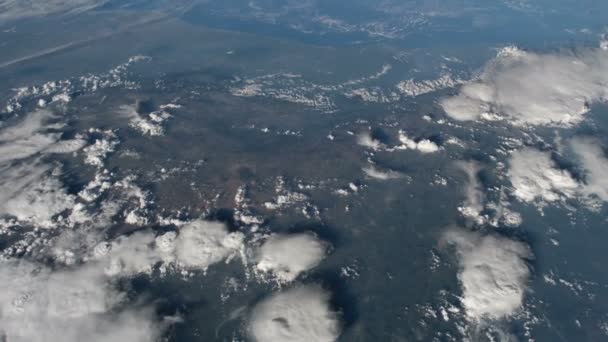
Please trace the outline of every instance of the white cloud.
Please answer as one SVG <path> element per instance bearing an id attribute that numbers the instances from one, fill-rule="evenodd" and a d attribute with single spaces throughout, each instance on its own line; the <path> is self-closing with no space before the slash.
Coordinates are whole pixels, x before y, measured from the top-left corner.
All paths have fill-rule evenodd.
<path id="1" fill-rule="evenodd" d="M 428 139 L 421 139 L 417 144 L 417 150 L 423 153 L 431 153 L 439 151 L 440 147 L 434 142 Z"/>
<path id="2" fill-rule="evenodd" d="M 400 130 L 399 133 L 399 140 L 402 145 L 396 146 L 395 149 L 411 149 L 416 150 L 422 153 L 433 153 L 439 151 L 440 147 L 434 142 L 428 139 L 423 139 L 418 142 L 408 137 L 404 131 Z"/>
<path id="3" fill-rule="evenodd" d="M 131 276 L 140 273 L 150 273 L 155 265 L 163 261 L 162 256 L 157 251 L 154 245 L 155 237 L 152 232 L 137 232 L 129 236 L 122 236 L 111 242 L 103 242 L 96 246 L 94 250 L 94 258 L 100 261 L 104 266 L 104 272 L 110 276 Z"/>
<path id="4" fill-rule="evenodd" d="M 153 342 L 159 337 L 163 324 L 157 321 L 149 308 L 137 309 L 122 309 L 121 305 L 125 297 L 124 293 L 117 291 L 94 265 L 85 266 L 77 269 L 53 272 L 49 268 L 32 264 L 25 261 L 0 261 L 0 312 L 2 316 L 0 323 L 0 337 L 12 342 L 26 342 L 62 341 L 69 342 L 90 341 L 92 342 L 117 341 Z"/>
<path id="5" fill-rule="evenodd" d="M 550 153 L 544 152 L 529 148 L 525 148 L 521 150 L 513 152 L 510 159 L 510 168 L 508 173 L 513 189 L 513 194 L 520 200 L 524 202 L 532 202 L 536 201 L 547 202 L 553 202 L 569 198 L 575 197 L 579 189 L 579 184 L 571 175 L 567 170 L 559 170 L 551 158 Z"/>
<path id="6" fill-rule="evenodd" d="M 371 134 L 371 132 L 367 131 L 360 133 L 357 138 L 357 143 L 361 146 L 375 150 L 380 150 L 386 148 L 386 145 L 378 140 L 373 138 Z"/>
<path id="7" fill-rule="evenodd" d="M 422 153 L 433 153 L 438 151 L 442 148 L 434 142 L 428 139 L 422 139 L 417 141 L 408 137 L 406 133 L 402 130 L 399 130 L 398 137 L 401 144 L 393 147 L 388 146 L 379 140 L 374 138 L 368 130 L 359 134 L 357 138 L 357 143 L 361 146 L 377 151 L 385 150 L 386 151 L 405 150 L 409 149 L 418 151 Z"/>
<path id="8" fill-rule="evenodd" d="M 350 90 L 344 93 L 345 96 L 349 98 L 357 98 L 362 100 L 366 102 L 385 103 L 389 103 L 397 101 L 400 99 L 400 95 L 395 92 L 385 92 L 382 88 L 378 87 L 372 87 L 368 88 L 359 88 Z"/>
<path id="9" fill-rule="evenodd" d="M 84 140 L 78 139 L 64 141 L 60 141 L 61 133 L 51 131 L 63 127 L 63 124 L 53 124 L 49 122 L 55 118 L 52 112 L 45 110 L 39 110 L 25 116 L 22 120 L 15 124 L 4 127 L 0 130 L 0 164 L 29 157 L 38 153 L 67 153 L 76 151 L 84 146 Z"/>
<path id="10" fill-rule="evenodd" d="M 463 86 L 457 96 L 443 99 L 440 103 L 448 115 L 458 120 L 498 119 L 504 118 L 515 124 L 548 125 L 566 126 L 579 123 L 588 109 L 588 104 L 597 101 L 605 101 L 608 97 L 608 51 L 600 48 L 591 48 L 575 53 L 540 54 L 523 51 L 513 47 L 502 49 L 494 60 L 487 64 L 479 78 Z"/>
<path id="11" fill-rule="evenodd" d="M 107 274 L 128 276 L 140 273 L 150 273 L 156 264 L 165 263 L 164 267 L 173 266 L 190 270 L 205 270 L 212 265 L 230 258 L 241 253 L 245 236 L 239 232 L 230 233 L 223 223 L 196 220 L 183 225 L 178 232 L 169 232 L 157 237 L 152 231 L 137 232 L 129 236 L 123 236 L 111 242 L 104 242 L 95 247 L 92 258 L 101 261 Z"/>
<path id="12" fill-rule="evenodd" d="M 276 234 L 271 236 L 262 244 L 257 252 L 256 259 L 256 269 L 261 272 L 270 272 L 280 282 L 290 282 L 296 279 L 299 274 L 313 268 L 318 265 L 327 253 L 328 245 L 319 239 L 314 234 L 308 233 L 302 233 L 289 235 Z"/>
<path id="13" fill-rule="evenodd" d="M 465 184 L 465 199 L 463 204 L 457 208 L 463 216 L 478 225 L 483 225 L 487 224 L 495 227 L 502 226 L 514 228 L 521 225 L 523 221 L 520 214 L 509 209 L 510 204 L 504 190 L 500 188 L 500 197 L 495 203 L 488 200 L 478 175 L 481 169 L 480 163 L 473 161 L 464 162 L 459 160 L 455 165 L 463 170 L 467 176 L 467 180 Z"/>
<path id="14" fill-rule="evenodd" d="M 83 151 L 85 154 L 85 163 L 91 165 L 102 168 L 105 160 L 109 154 L 114 152 L 119 142 L 115 133 L 111 130 L 101 131 L 103 130 L 93 129 L 88 130 L 90 134 L 94 134 L 99 136 L 94 143 L 84 148 Z"/>
<path id="15" fill-rule="evenodd" d="M 241 251 L 243 245 L 244 235 L 239 232 L 230 233 L 225 225 L 221 223 L 197 220 L 185 225 L 180 229 L 178 237 L 175 243 L 177 262 L 182 265 L 188 268 L 206 269 L 211 265 L 230 258 Z"/>
<path id="16" fill-rule="evenodd" d="M 48 146 L 54 143 L 58 138 L 58 134 L 44 134 L 40 132 L 46 125 L 46 121 L 52 117 L 52 113 L 45 110 L 39 110 L 28 115 L 21 121 L 14 125 L 3 128 L 0 132 L 0 164 L 14 159 L 18 159 L 27 157 L 41 151 Z"/>
<path id="17" fill-rule="evenodd" d="M 272 295 L 255 306 L 252 311 L 248 328 L 252 338 L 257 342 L 281 342 L 285 341 L 296 342 L 307 342 L 311 341 L 322 342 L 329 342 L 334 341 L 340 336 L 340 320 L 338 314 L 329 307 L 330 294 L 319 286 L 315 285 L 307 285 L 294 288 Z"/>
<path id="18" fill-rule="evenodd" d="M 51 123 L 57 117 L 50 111 L 44 109 L 40 109 L 24 116 L 24 118 L 15 124 L 1 127 L 0 132 L 0 164 L 22 159 L 41 153 L 68 153 L 75 152 L 83 148 L 86 143 L 80 135 L 73 139 L 69 140 L 60 140 L 62 134 L 57 131 L 65 126 L 61 123 Z"/>
<path id="19" fill-rule="evenodd" d="M 458 162 L 457 165 L 460 169 L 464 171 L 467 176 L 467 181 L 465 189 L 465 200 L 464 205 L 458 208 L 462 215 L 473 220 L 478 224 L 483 224 L 487 219 L 480 214 L 484 209 L 485 196 L 478 178 L 477 173 L 479 172 L 480 168 L 478 164 L 474 162 Z"/>
<path id="20" fill-rule="evenodd" d="M 130 119 L 129 125 L 138 131 L 143 135 L 156 136 L 160 136 L 164 135 L 165 129 L 163 125 L 171 116 L 168 110 L 171 109 L 176 109 L 181 107 L 180 105 L 172 104 L 160 105 L 159 110 L 151 112 L 146 115 L 140 115 L 134 106 L 130 105 L 121 106 L 120 111 Z"/>
<path id="21" fill-rule="evenodd" d="M 0 216 L 12 216 L 23 222 L 27 222 L 40 227 L 48 227 L 53 226 L 54 222 L 53 218 L 65 210 L 72 208 L 75 203 L 75 197 L 67 193 L 63 185 L 56 176 L 60 169 L 54 169 L 49 165 L 44 165 L 36 161 L 32 163 L 16 165 L 11 167 L 0 167 Z"/>
<path id="22" fill-rule="evenodd" d="M 414 97 L 425 94 L 430 93 L 442 89 L 454 87 L 460 84 L 464 83 L 464 81 L 458 78 L 453 77 L 450 73 L 443 73 L 437 79 L 433 79 L 416 81 L 414 79 L 410 79 L 403 81 L 399 82 L 396 87 L 403 94 L 407 96 Z"/>
<path id="23" fill-rule="evenodd" d="M 470 320 L 477 321 L 487 318 L 492 319 L 499 319 L 513 315 L 521 308 L 527 287 L 527 282 L 530 275 L 530 270 L 526 262 L 533 257 L 529 247 L 524 243 L 497 236 L 459 230 L 451 230 L 444 234 L 444 241 L 455 247 L 460 267 L 458 278 L 462 287 L 462 296 L 461 300 L 467 316 Z"/>
<path id="24" fill-rule="evenodd" d="M 393 170 L 387 169 L 386 170 L 380 169 L 373 165 L 362 168 L 362 171 L 369 177 L 380 180 L 386 180 L 403 178 L 404 174 Z"/>
<path id="25" fill-rule="evenodd" d="M 574 151 L 580 159 L 582 163 L 582 168 L 586 171 L 585 183 L 582 187 L 582 192 L 588 195 L 594 195 L 603 201 L 608 201 L 608 178 L 605 176 L 608 175 L 608 160 L 598 141 L 591 139 L 586 139 L 579 138 L 572 140 L 571 145 Z"/>

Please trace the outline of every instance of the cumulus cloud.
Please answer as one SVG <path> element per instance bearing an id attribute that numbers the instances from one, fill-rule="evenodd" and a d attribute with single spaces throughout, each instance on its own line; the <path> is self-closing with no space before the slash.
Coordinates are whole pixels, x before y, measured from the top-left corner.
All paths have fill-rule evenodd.
<path id="1" fill-rule="evenodd" d="M 96 137 L 94 143 L 84 148 L 83 151 L 85 154 L 85 163 L 100 168 L 104 166 L 104 162 L 108 155 L 114 152 L 119 143 L 118 138 L 112 130 L 101 130 L 91 128 L 93 129 L 89 129 L 89 134 Z"/>
<path id="2" fill-rule="evenodd" d="M 398 137 L 400 145 L 392 146 L 390 147 L 379 139 L 374 137 L 371 132 L 367 131 L 359 134 L 357 138 L 357 143 L 361 146 L 378 151 L 388 151 L 390 152 L 398 150 L 405 150 L 409 149 L 418 151 L 422 153 L 433 153 L 438 151 L 442 148 L 438 144 L 428 139 L 423 139 L 415 140 L 409 137 L 403 130 L 399 130 Z"/>
<path id="3" fill-rule="evenodd" d="M 128 236 L 123 236 L 111 242 L 104 242 L 94 248 L 93 257 L 104 265 L 105 273 L 112 276 L 119 275 L 128 276 L 140 273 L 150 273 L 157 264 L 163 263 L 165 268 L 170 265 L 180 268 L 188 269 L 205 270 L 210 266 L 239 254 L 243 247 L 244 235 L 239 232 L 230 233 L 223 223 L 195 220 L 184 225 L 176 232 L 168 232 L 157 237 L 152 231 L 137 232 Z"/>
<path id="4" fill-rule="evenodd" d="M 527 282 L 530 275 L 530 270 L 526 261 L 534 258 L 528 246 L 522 242 L 512 240 L 496 235 L 483 235 L 477 232 L 471 232 L 460 230 L 450 230 L 443 236 L 444 242 L 454 246 L 460 267 L 458 278 L 462 287 L 462 296 L 461 300 L 467 316 L 470 320 L 477 321 L 487 318 L 492 319 L 498 319 L 510 316 L 516 313 L 522 305 L 527 288 Z"/>
<path id="5" fill-rule="evenodd" d="M 113 288 L 97 267 L 91 265 L 71 270 L 51 271 L 48 267 L 35 265 L 25 261 L 0 261 L 0 339 L 9 341 L 24 342 L 64 341 L 69 342 L 89 341 L 93 342 L 116 341 L 152 342 L 157 340 L 161 333 L 163 324 L 159 323 L 154 316 L 151 308 L 131 309 L 123 309 L 125 294 Z"/>
<path id="6" fill-rule="evenodd" d="M 572 148 L 582 163 L 582 167 L 585 171 L 585 183 L 582 187 L 582 192 L 588 195 L 594 195 L 603 201 L 608 201 L 608 178 L 605 177 L 608 175 L 608 159 L 597 140 L 586 138 L 577 138 L 571 141 Z"/>
<path id="7" fill-rule="evenodd" d="M 197 220 L 182 227 L 175 242 L 175 254 L 178 263 L 189 268 L 206 269 L 211 265 L 227 259 L 240 252 L 243 245 L 244 235 L 239 232 L 229 232 L 226 226 L 222 223 Z"/>
<path id="8" fill-rule="evenodd" d="M 519 124 L 567 126 L 580 123 L 592 102 L 605 101 L 608 97 L 608 51 L 601 48 L 589 48 L 576 53 L 563 53 L 541 54 L 523 51 L 513 47 L 509 47 L 501 50 L 496 58 L 486 66 L 479 78 L 464 85 L 456 96 L 443 99 L 440 104 L 448 115 L 458 120 L 499 119 L 509 119 L 511 123 Z"/>
<path id="9" fill-rule="evenodd" d="M 529 148 L 525 148 L 521 150 L 513 152 L 509 160 L 510 168 L 508 173 L 513 189 L 513 194 L 520 200 L 524 202 L 532 202 L 536 201 L 547 202 L 552 202 L 576 196 L 579 189 L 579 184 L 571 175 L 568 171 L 559 169 L 551 158 L 550 152 L 543 152 Z"/>
<path id="10" fill-rule="evenodd" d="M 366 131 L 361 133 L 360 133 L 357 138 L 357 143 L 361 146 L 375 150 L 380 150 L 386 148 L 386 145 L 379 140 L 374 138 L 371 133 L 372 132 Z"/>
<path id="11" fill-rule="evenodd" d="M 278 234 L 273 235 L 266 240 L 260 247 L 256 254 L 256 269 L 261 272 L 266 273 L 270 273 L 280 282 L 291 282 L 301 273 L 317 266 L 325 256 L 329 245 L 319 239 L 313 233 L 301 233 L 288 235 Z"/>
<path id="12" fill-rule="evenodd" d="M 164 135 L 165 129 L 163 125 L 171 116 L 168 110 L 181 108 L 181 105 L 171 104 L 160 105 L 159 110 L 157 110 L 144 115 L 140 115 L 135 106 L 127 105 L 121 107 L 120 109 L 121 113 L 127 116 L 130 120 L 129 125 L 143 135 L 156 136 L 160 136 Z"/>
<path id="13" fill-rule="evenodd" d="M 428 139 L 423 139 L 416 141 L 408 137 L 404 131 L 400 130 L 399 133 L 399 140 L 401 143 L 401 145 L 397 146 L 396 149 L 409 149 L 416 150 L 423 153 L 433 153 L 439 151 L 440 147 L 434 142 Z"/>
<path id="14" fill-rule="evenodd" d="M 316 285 L 308 285 L 294 288 L 272 295 L 258 304 L 253 308 L 248 326 L 249 333 L 256 342 L 281 342 L 285 341 L 298 342 L 307 342 L 311 341 L 324 342 L 336 341 L 340 334 L 340 319 L 338 314 L 329 307 L 330 293 Z"/>
<path id="15" fill-rule="evenodd" d="M 380 180 L 386 180 L 403 178 L 404 174 L 400 172 L 388 169 L 381 169 L 373 165 L 362 167 L 362 170 L 368 177 Z"/>

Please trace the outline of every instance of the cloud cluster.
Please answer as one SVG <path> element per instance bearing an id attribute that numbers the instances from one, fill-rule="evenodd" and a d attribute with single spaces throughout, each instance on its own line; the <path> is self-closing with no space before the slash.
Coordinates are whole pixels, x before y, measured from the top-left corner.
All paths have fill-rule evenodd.
<path id="1" fill-rule="evenodd" d="M 357 141 L 358 145 L 375 150 L 382 150 L 387 148 L 386 144 L 381 141 L 371 135 L 373 134 L 369 131 L 365 131 L 360 133 L 357 137 Z"/>
<path id="2" fill-rule="evenodd" d="M 581 201 L 591 209 L 598 209 L 603 203 L 608 201 L 608 182 L 604 176 L 608 171 L 608 159 L 599 142 L 592 138 L 573 138 L 567 145 L 572 153 L 573 161 L 579 161 L 578 168 L 581 172 L 582 180 L 576 180 L 570 172 L 559 168 L 552 158 L 550 152 L 544 152 L 530 148 L 526 148 L 512 153 L 509 162 L 510 166 L 508 175 L 513 188 L 511 193 L 522 202 L 538 204 L 541 208 L 544 204 L 571 199 L 576 199 Z"/>
<path id="3" fill-rule="evenodd" d="M 516 124 L 569 126 L 581 122 L 591 103 L 608 99 L 608 51 L 601 48 L 591 48 L 575 53 L 540 54 L 523 51 L 513 47 L 501 49 L 496 58 L 486 66 L 479 78 L 464 85 L 456 96 L 443 99 L 440 104 L 448 115 L 457 120 L 500 119 L 507 119 Z"/>
<path id="4" fill-rule="evenodd" d="M 222 223 L 196 220 L 183 225 L 177 232 L 168 232 L 159 236 L 150 231 L 138 232 L 128 236 L 122 236 L 111 242 L 104 242 L 96 246 L 93 252 L 93 258 L 103 264 L 107 275 L 115 276 L 119 275 L 128 276 L 140 273 L 150 273 L 157 264 L 164 264 L 165 268 L 171 265 L 179 268 L 201 270 L 205 271 L 209 266 L 230 258 L 241 253 L 245 236 L 239 232 L 229 232 L 226 226 Z"/>
<path id="5" fill-rule="evenodd" d="M 394 148 L 399 149 L 409 149 L 416 150 L 422 153 L 433 153 L 439 151 L 441 147 L 434 142 L 428 139 L 423 139 L 416 141 L 408 137 L 404 131 L 400 130 L 399 133 L 399 140 L 402 144 Z"/>
<path id="6" fill-rule="evenodd" d="M 509 163 L 510 167 L 508 174 L 513 188 L 513 194 L 520 200 L 524 202 L 532 202 L 536 201 L 553 202 L 574 197 L 577 193 L 579 189 L 579 184 L 568 171 L 559 169 L 551 157 L 550 153 L 528 148 L 523 149 L 512 153 Z"/>
<path id="7" fill-rule="evenodd" d="M 117 279 L 152 270 L 155 265 L 165 264 L 188 270 L 206 270 L 209 266 L 241 253 L 244 236 L 240 233 L 230 233 L 224 224 L 196 220 L 184 225 L 177 231 L 157 236 L 151 232 L 136 233 L 104 243 L 98 243 L 106 238 L 107 229 L 122 217 L 126 223 L 148 223 L 150 200 L 148 193 L 134 183 L 134 177 L 128 176 L 117 182 L 114 174 L 104 169 L 107 156 L 115 150 L 119 140 L 113 130 L 92 129 L 70 140 L 62 140 L 66 126 L 61 117 L 46 109 L 39 109 L 33 112 L 16 114 L 0 123 L 0 227 L 2 234 L 13 234 L 14 238 L 8 239 L 0 252 L 0 341 L 123 341 L 150 342 L 159 340 L 165 325 L 154 312 L 154 308 L 141 302 L 134 304 L 127 293 L 115 286 Z M 95 178 L 79 191 L 63 183 L 61 162 L 48 162 L 51 154 L 81 151 L 84 156 L 83 162 L 96 167 Z M 27 97 L 50 96 L 55 86 L 53 82 L 39 90 L 35 86 Z M 32 263 L 36 260 L 52 261 L 54 265 Z M 0 12 L 11 1 L 0 1 Z M 31 257 L 28 261 L 12 258 L 23 255 Z M 85 138 L 95 142 L 87 147 Z M 16 99 L 11 105 L 22 108 Z M 45 107 L 46 101 L 39 101 L 39 106 Z M 126 68 L 135 58 L 119 68 Z M 160 109 L 175 108 L 168 104 Z M 97 82 L 95 76 L 90 76 L 91 82 Z M 118 69 L 113 75 L 121 75 Z M 50 7 L 56 3 L 46 2 Z"/>
<path id="8" fill-rule="evenodd" d="M 90 128 L 88 133 L 95 138 L 95 142 L 90 145 L 82 149 L 85 154 L 85 158 L 84 162 L 87 164 L 102 168 L 108 155 L 114 152 L 119 143 L 118 138 L 112 130 L 103 130 Z"/>
<path id="9" fill-rule="evenodd" d="M 257 270 L 263 273 L 271 273 L 278 282 L 284 283 L 293 281 L 301 273 L 313 268 L 319 264 L 325 256 L 329 246 L 312 233 L 300 233 L 291 235 L 275 234 L 269 237 L 260 247 L 255 258 L 256 262 L 255 266 Z"/>
<path id="10" fill-rule="evenodd" d="M 522 305 L 530 272 L 527 262 L 533 256 L 528 246 L 524 243 L 493 235 L 483 235 L 477 232 L 471 232 L 460 230 L 451 230 L 444 234 L 444 242 L 454 246 L 457 254 L 460 267 L 458 278 L 462 287 L 462 304 L 469 320 L 478 321 L 485 318 L 498 319 L 512 315 L 518 311 Z"/>
<path id="11" fill-rule="evenodd" d="M 71 270 L 52 271 L 44 266 L 39 266 L 23 261 L 0 261 L 0 339 L 15 342 L 24 341 L 33 342 L 56 341 L 74 342 L 85 341 L 97 342 L 108 341 L 122 341 L 149 342 L 156 341 L 163 329 L 163 324 L 157 321 L 149 307 L 125 309 L 121 306 L 125 299 L 125 294 L 115 289 L 94 264 Z"/>
<path id="12" fill-rule="evenodd" d="M 135 106 L 129 105 L 121 106 L 120 111 L 130 119 L 129 125 L 143 135 L 156 136 L 160 136 L 164 135 L 165 129 L 163 125 L 171 116 L 169 110 L 181 108 L 180 105 L 173 104 L 169 104 L 161 105 L 158 110 L 149 113 L 145 115 L 140 115 Z"/>
<path id="13" fill-rule="evenodd" d="M 108 152 L 100 152 L 97 148 L 98 142 L 85 148 L 86 142 L 82 135 L 77 135 L 75 139 L 62 140 L 62 130 L 66 124 L 58 121 L 58 117 L 50 110 L 40 109 L 20 117 L 16 116 L 6 121 L 0 132 L 0 217 L 10 217 L 37 227 L 50 227 L 54 225 L 56 216 L 67 210 L 76 207 L 76 197 L 68 193 L 59 178 L 61 171 L 61 166 L 42 162 L 45 155 L 60 153 L 71 153 L 83 149 L 86 154 L 85 162 L 94 159 L 100 167 L 103 163 L 102 160 Z M 92 130 L 89 134 L 95 134 Z"/>
<path id="14" fill-rule="evenodd" d="M 257 342 L 281 342 L 285 341 L 296 342 L 307 342 L 311 341 L 322 342 L 333 342 L 340 336 L 341 324 L 339 315 L 329 307 L 330 293 L 316 285 L 307 285 L 294 288 L 281 292 L 272 295 L 258 304 L 253 308 L 248 326 L 248 330 L 252 338 Z"/>
<path id="15" fill-rule="evenodd" d="M 166 325 L 155 315 L 152 307 L 136 305 L 127 301 L 127 295 L 114 287 L 115 279 L 132 276 L 141 273 L 149 273 L 158 265 L 161 272 L 171 266 L 178 271 L 205 270 L 211 265 L 228 259 L 241 252 L 244 236 L 240 233 L 230 233 L 224 224 L 199 220 L 195 220 L 184 225 L 176 232 L 168 232 L 159 236 L 150 231 L 139 232 L 96 245 L 88 257 L 81 259 L 82 263 L 70 263 L 70 268 L 62 269 L 58 263 L 54 269 L 22 260 L 9 259 L 0 261 L 0 339 L 11 341 L 30 341 L 39 342 L 53 340 L 72 342 L 85 340 L 94 342 L 107 340 L 145 342 L 157 341 Z M 67 247 L 74 248 L 74 239 L 66 235 L 64 240 L 52 240 L 50 246 L 60 248 L 67 243 Z M 86 238 L 93 241 L 97 238 L 94 233 Z"/>
<path id="16" fill-rule="evenodd" d="M 357 138 L 358 145 L 377 151 L 385 151 L 392 152 L 398 150 L 415 150 L 424 153 L 431 153 L 438 152 L 441 148 L 438 144 L 428 139 L 423 139 L 415 140 L 409 137 L 403 130 L 399 130 L 398 137 L 400 145 L 390 147 L 385 143 L 378 139 L 372 136 L 371 132 L 367 131 L 360 133 Z"/>

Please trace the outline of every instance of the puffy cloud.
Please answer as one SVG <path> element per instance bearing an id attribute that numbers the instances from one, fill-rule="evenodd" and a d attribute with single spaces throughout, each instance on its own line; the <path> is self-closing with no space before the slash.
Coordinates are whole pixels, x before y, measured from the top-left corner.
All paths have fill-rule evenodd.
<path id="1" fill-rule="evenodd" d="M 104 242 L 95 247 L 93 254 L 93 258 L 100 261 L 104 266 L 107 275 L 123 275 L 127 276 L 139 273 L 150 273 L 156 264 L 161 263 L 187 269 L 206 270 L 209 266 L 230 258 L 240 253 L 243 247 L 244 235 L 238 232 L 230 233 L 223 223 L 196 220 L 183 225 L 178 232 L 168 232 L 157 237 L 152 231 L 137 232 L 128 236 L 123 236 L 111 242 Z"/>
<path id="2" fill-rule="evenodd" d="M 608 51 L 600 48 L 586 49 L 578 53 L 544 54 L 523 51 L 513 47 L 502 49 L 496 58 L 486 66 L 479 78 L 464 85 L 456 96 L 443 99 L 440 104 L 448 115 L 458 120 L 497 119 L 508 119 L 515 124 L 554 125 L 566 126 L 579 123 L 588 109 L 589 102 L 604 101 L 608 98 Z"/>
<path id="3" fill-rule="evenodd" d="M 383 142 L 382 139 L 374 137 L 371 132 L 367 131 L 359 134 L 357 138 L 357 143 L 362 146 L 378 151 L 382 150 L 386 151 L 407 150 L 407 149 L 416 150 L 422 153 L 433 153 L 438 151 L 442 148 L 434 142 L 428 139 L 424 139 L 416 140 L 409 138 L 403 130 L 399 130 L 398 137 L 400 144 L 392 147 L 389 147 L 386 142 Z"/>
<path id="4" fill-rule="evenodd" d="M 439 146 L 434 142 L 428 139 L 423 139 L 417 143 L 417 150 L 423 153 L 431 153 L 439 151 Z"/>
<path id="5" fill-rule="evenodd" d="M 510 167 L 508 174 L 513 187 L 513 194 L 520 200 L 526 202 L 533 202 L 537 200 L 548 202 L 552 202 L 576 196 L 579 189 L 579 184 L 571 175 L 568 171 L 559 169 L 551 158 L 550 152 L 543 152 L 529 148 L 525 148 L 521 150 L 513 152 L 510 159 Z"/>
<path id="6" fill-rule="evenodd" d="M 403 178 L 405 176 L 400 172 L 388 169 L 384 170 L 380 169 L 373 165 L 361 168 L 362 170 L 368 177 L 380 180 L 386 180 Z"/>
<path id="7" fill-rule="evenodd" d="M 375 150 L 380 150 L 386 148 L 386 146 L 384 143 L 377 139 L 372 136 L 371 132 L 367 131 L 360 133 L 357 138 L 357 143 L 361 146 Z"/>
<path id="8" fill-rule="evenodd" d="M 251 337 L 257 342 L 281 342 L 285 341 L 296 342 L 306 342 L 310 341 L 325 342 L 335 341 L 340 336 L 340 319 L 338 314 L 329 307 L 330 294 L 319 286 L 315 285 L 308 285 L 294 288 L 272 295 L 255 306 L 252 311 L 248 327 Z"/>
<path id="9" fill-rule="evenodd" d="M 240 252 L 243 245 L 244 235 L 239 232 L 230 233 L 225 225 L 221 223 L 196 220 L 182 227 L 175 242 L 175 253 L 177 262 L 182 265 L 189 268 L 206 269 L 211 265 L 227 259 Z"/>
<path id="10" fill-rule="evenodd" d="M 604 152 L 597 141 L 590 139 L 579 138 L 572 140 L 571 145 L 574 151 L 581 160 L 582 166 L 586 173 L 585 178 L 585 183 L 582 187 L 582 192 L 588 195 L 594 195 L 604 201 L 608 201 L 608 178 L 605 177 L 608 173 L 608 160 Z"/>
<path id="11" fill-rule="evenodd" d="M 9 341 L 24 342 L 62 341 L 69 342 L 85 341 L 98 342 L 113 340 L 118 341 L 151 342 L 157 340 L 161 332 L 163 324 L 159 324 L 149 308 L 135 309 L 125 309 L 121 307 L 126 295 L 113 288 L 97 267 L 90 265 L 75 269 L 62 271 L 52 271 L 47 267 L 35 265 L 25 261 L 0 261 L 0 339 Z"/>
<path id="12" fill-rule="evenodd" d="M 103 131 L 98 129 L 90 129 L 88 133 L 97 137 L 94 143 L 84 148 L 85 158 L 84 163 L 95 166 L 99 168 L 103 167 L 105 160 L 109 154 L 114 152 L 119 142 L 115 133 L 111 130 L 107 130 Z"/>
<path id="13" fill-rule="evenodd" d="M 263 272 L 270 272 L 280 282 L 291 282 L 301 273 L 317 266 L 326 255 L 328 247 L 326 243 L 317 238 L 314 234 L 308 233 L 301 233 L 289 235 L 276 234 L 271 236 L 262 244 L 257 252 L 256 259 L 256 270 Z"/>
<path id="14" fill-rule="evenodd" d="M 524 296 L 527 289 L 527 282 L 530 275 L 530 270 L 526 261 L 533 257 L 529 247 L 524 243 L 493 235 L 483 235 L 479 233 L 460 230 L 451 230 L 444 234 L 444 242 L 454 246 L 457 254 L 460 267 L 458 278 L 462 287 L 462 304 L 469 320 L 478 321 L 485 318 L 494 319 L 500 319 L 514 314 L 522 305 Z"/>
<path id="15" fill-rule="evenodd" d="M 397 146 L 396 149 L 411 149 L 416 150 L 423 153 L 431 153 L 439 151 L 440 147 L 434 142 L 428 139 L 423 139 L 419 141 L 416 141 L 408 137 L 405 132 L 400 130 L 399 133 L 399 140 L 402 145 Z"/>
<path id="16" fill-rule="evenodd" d="M 181 108 L 181 105 L 171 104 L 160 105 L 159 110 L 151 112 L 146 115 L 140 115 L 135 106 L 126 105 L 121 107 L 120 111 L 130 119 L 129 125 L 138 131 L 143 135 L 156 136 L 163 136 L 165 131 L 163 125 L 171 116 L 168 110 Z"/>

